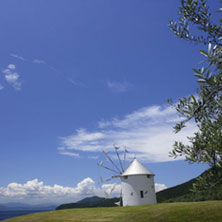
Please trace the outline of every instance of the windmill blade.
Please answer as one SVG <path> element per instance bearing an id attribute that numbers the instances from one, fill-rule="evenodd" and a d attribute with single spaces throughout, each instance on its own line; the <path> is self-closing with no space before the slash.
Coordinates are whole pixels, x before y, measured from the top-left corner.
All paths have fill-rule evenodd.
<path id="1" fill-rule="evenodd" d="M 121 201 L 116 202 L 114 203 L 115 205 L 120 206 L 121 205 Z"/>
<path id="2" fill-rule="evenodd" d="M 123 173 L 124 169 L 123 168 L 122 162 L 119 156 L 118 149 L 119 149 L 121 148 L 114 145 L 116 144 L 113 144 L 114 147 L 119 161 L 122 171 L 121 173 Z"/>
<path id="3" fill-rule="evenodd" d="M 109 190 L 111 191 L 105 191 L 104 189 L 104 192 L 107 198 L 110 196 L 116 187 L 117 185 L 118 184 L 114 183 L 111 189 Z"/>
<path id="4" fill-rule="evenodd" d="M 112 177 L 104 180 L 101 176 L 100 183 L 101 181 L 101 184 L 112 180 L 115 178 Z"/>
<path id="5" fill-rule="evenodd" d="M 118 173 L 122 174 L 121 173 L 121 171 L 113 161 L 110 157 L 109 158 L 108 152 L 103 151 L 107 158 L 118 171 Z"/>
<path id="6" fill-rule="evenodd" d="M 113 180 L 115 178 L 120 178 L 121 175 L 116 175 L 112 176 Z"/>
<path id="7" fill-rule="evenodd" d="M 113 192 L 116 186 L 116 182 L 111 189 L 110 194 Z"/>
<path id="8" fill-rule="evenodd" d="M 102 184 L 104 181 L 102 177 L 100 177 L 100 183 Z"/>
<path id="9" fill-rule="evenodd" d="M 120 195 L 119 200 L 120 201 L 113 203 L 118 206 L 122 206 L 122 189 L 120 185 Z"/>
<path id="10" fill-rule="evenodd" d="M 112 180 L 120 177 L 120 175 L 115 175 L 107 179 L 102 179 L 104 178 L 100 177 L 100 182 L 101 184 Z"/>
<path id="11" fill-rule="evenodd" d="M 110 180 L 118 178 L 120 178 L 121 175 L 116 175 L 112 176 L 110 179 L 109 177 Z"/>
<path id="12" fill-rule="evenodd" d="M 126 163 L 125 165 L 126 162 L 126 153 L 130 153 L 129 152 L 125 147 L 124 156 L 124 170 L 125 168 Z"/>
<path id="13" fill-rule="evenodd" d="M 114 143 L 113 145 L 116 150 L 120 149 L 120 147 L 117 147 Z"/>
<path id="14" fill-rule="evenodd" d="M 106 200 L 107 198 L 108 200 L 109 195 L 105 190 L 104 192 Z"/>
<path id="15" fill-rule="evenodd" d="M 121 173 L 120 169 L 119 169 L 112 159 L 109 157 L 108 152 L 103 151 L 108 160 L 109 160 L 112 164 L 119 172 L 120 173 Z"/>
<path id="16" fill-rule="evenodd" d="M 99 166 L 106 169 L 115 173 L 119 174 L 121 173 L 117 171 L 105 166 L 102 164 L 98 164 L 98 166 Z"/>
<path id="17" fill-rule="evenodd" d="M 107 182 L 113 180 L 115 178 L 110 177 L 112 178 L 105 179 L 104 182 Z"/>
<path id="18" fill-rule="evenodd" d="M 119 174 L 120 173 L 110 168 L 103 165 L 103 161 L 102 161 L 98 164 L 97 165 L 99 166 L 106 169 L 111 170 L 111 171 Z"/>

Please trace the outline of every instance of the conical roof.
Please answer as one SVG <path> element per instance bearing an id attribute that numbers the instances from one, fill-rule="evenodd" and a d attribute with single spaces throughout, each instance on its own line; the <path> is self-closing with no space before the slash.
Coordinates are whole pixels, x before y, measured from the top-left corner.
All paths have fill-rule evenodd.
<path id="1" fill-rule="evenodd" d="M 155 175 L 144 166 L 135 158 L 130 164 L 128 168 L 123 172 L 121 176 L 139 175 L 153 175 L 153 176 Z"/>

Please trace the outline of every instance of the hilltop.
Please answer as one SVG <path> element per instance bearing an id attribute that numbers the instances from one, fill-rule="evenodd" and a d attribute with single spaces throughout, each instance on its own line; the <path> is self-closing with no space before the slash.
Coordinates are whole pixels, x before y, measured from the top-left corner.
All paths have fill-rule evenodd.
<path id="1" fill-rule="evenodd" d="M 165 202 L 186 202 L 197 201 L 216 200 L 222 200 L 222 185 L 220 184 L 212 188 L 207 190 L 207 191 L 195 193 L 191 191 L 194 182 L 195 183 L 199 177 L 200 176 L 197 177 L 179 185 L 172 187 L 156 193 L 158 203 Z M 211 170 L 212 169 L 208 169 L 200 175 L 201 177 L 202 176 L 207 173 L 206 172 Z"/>

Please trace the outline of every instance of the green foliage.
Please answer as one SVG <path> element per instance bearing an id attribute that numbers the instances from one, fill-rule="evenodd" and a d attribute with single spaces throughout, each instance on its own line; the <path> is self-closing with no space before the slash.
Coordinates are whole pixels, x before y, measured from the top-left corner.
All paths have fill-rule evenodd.
<path id="1" fill-rule="evenodd" d="M 196 191 L 214 186 L 216 182 L 209 179 L 214 177 L 218 183 L 222 183 L 222 175 L 216 173 L 218 168 L 222 168 L 222 19 L 215 21 L 212 20 L 212 15 L 209 11 L 208 1 L 203 0 L 181 0 L 181 6 L 179 9 L 179 17 L 178 22 L 170 21 L 169 26 L 176 36 L 183 39 L 206 45 L 208 44 L 208 50 L 199 50 L 205 59 L 204 61 L 205 67 L 193 69 L 195 75 L 198 79 L 197 81 L 199 85 L 196 95 L 192 95 L 187 97 L 181 98 L 175 106 L 171 101 L 171 105 L 175 108 L 182 119 L 174 128 L 176 133 L 186 126 L 187 122 L 193 119 L 198 127 L 198 130 L 193 137 L 188 137 L 190 145 L 184 145 L 182 142 L 176 141 L 173 149 L 170 155 L 175 158 L 179 156 L 184 156 L 189 162 L 207 163 L 214 168 L 213 175 L 209 175 L 197 181 L 193 190 Z M 219 9 L 216 13 L 221 13 L 222 9 Z"/>
<path id="2" fill-rule="evenodd" d="M 183 39 L 191 41 L 200 43 L 207 44 L 210 42 L 216 45 L 222 46 L 221 45 L 221 41 L 220 37 L 222 36 L 222 21 L 221 19 L 218 23 L 212 20 L 212 15 L 209 11 L 209 7 L 206 0 L 181 0 L 181 7 L 179 7 L 179 14 L 180 16 L 177 22 L 171 20 L 169 23 L 170 28 L 171 28 L 175 35 Z M 193 26 L 195 26 L 196 29 L 202 33 L 200 35 L 191 33 L 189 28 Z M 220 13 L 222 9 L 220 9 L 216 12 Z"/>
<path id="3" fill-rule="evenodd" d="M 222 200 L 222 185 L 217 181 L 217 177 L 215 177 L 215 174 L 222 174 L 222 169 L 220 168 L 214 169 L 216 168 L 211 168 L 203 173 L 198 177 L 184 183 L 164 190 L 157 193 L 157 199 L 158 203 L 167 202 L 193 202 L 197 201 L 216 200 Z M 211 188 L 209 188 L 209 187 L 213 181 L 216 184 Z M 200 185 L 205 187 L 198 187 L 196 186 L 201 186 Z M 193 192 L 193 189 L 196 189 L 195 192 Z M 214 171 L 216 170 L 217 172 Z"/>

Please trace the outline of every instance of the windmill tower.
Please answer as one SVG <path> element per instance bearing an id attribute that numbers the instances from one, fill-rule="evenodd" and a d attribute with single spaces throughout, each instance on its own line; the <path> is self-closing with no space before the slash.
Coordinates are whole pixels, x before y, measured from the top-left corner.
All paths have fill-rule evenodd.
<path id="1" fill-rule="evenodd" d="M 102 160 L 98 165 L 101 167 L 113 173 L 113 174 L 110 178 L 103 180 L 103 177 L 100 178 L 100 182 L 102 183 L 110 181 L 114 179 L 121 178 L 121 190 L 120 194 L 122 198 L 122 206 L 133 206 L 147 204 L 156 204 L 156 197 L 154 185 L 154 177 L 155 175 L 144 166 L 135 158 L 130 164 L 127 169 L 123 169 L 125 168 L 126 155 L 128 152 L 125 148 L 124 155 L 124 165 L 122 162 L 118 151 L 120 148 L 114 145 L 115 153 L 116 153 L 119 164 L 116 164 L 113 159 L 109 156 L 108 152 L 103 151 L 107 159 L 111 163 L 111 167 L 105 166 Z M 106 191 L 105 194 L 108 197 L 112 192 L 115 188 L 116 184 L 115 183 L 109 194 Z"/>
<path id="2" fill-rule="evenodd" d="M 123 206 L 131 206 L 147 204 L 155 204 L 156 202 L 156 197 L 154 185 L 154 176 L 156 176 L 145 167 L 135 158 L 134 159 L 130 164 L 128 168 L 123 172 L 120 178 L 121 178 L 122 196 Z"/>

